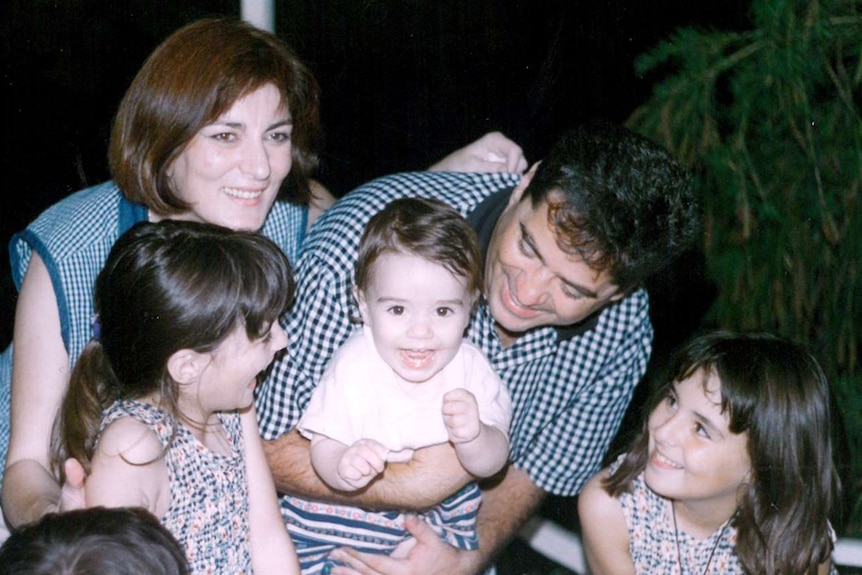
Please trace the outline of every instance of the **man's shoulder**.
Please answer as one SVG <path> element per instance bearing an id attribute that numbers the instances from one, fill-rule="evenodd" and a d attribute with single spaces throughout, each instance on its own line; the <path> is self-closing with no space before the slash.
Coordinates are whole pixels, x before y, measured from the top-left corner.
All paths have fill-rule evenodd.
<path id="1" fill-rule="evenodd" d="M 465 216 L 486 198 L 494 193 L 517 183 L 519 176 L 512 174 L 441 172 L 402 172 L 375 179 L 355 189 L 342 197 L 318 219 L 307 237 L 303 252 L 304 256 L 320 258 L 327 260 L 343 260 L 352 266 L 361 236 L 369 219 L 393 200 L 406 197 L 419 197 L 439 199 L 452 206 Z"/>
<path id="2" fill-rule="evenodd" d="M 311 233 L 341 225 L 347 220 L 354 222 L 360 220 L 362 224 L 393 200 L 406 197 L 416 197 L 435 198 L 445 202 L 465 214 L 487 197 L 500 190 L 515 185 L 520 177 L 514 174 L 443 172 L 397 172 L 396 173 L 375 179 L 355 189 L 344 196 L 323 214 Z"/>

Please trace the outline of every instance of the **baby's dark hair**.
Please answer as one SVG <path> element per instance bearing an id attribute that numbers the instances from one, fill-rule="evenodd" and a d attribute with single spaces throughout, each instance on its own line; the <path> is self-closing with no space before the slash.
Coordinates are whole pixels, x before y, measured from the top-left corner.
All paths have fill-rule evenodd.
<path id="1" fill-rule="evenodd" d="M 442 266 L 454 275 L 465 278 L 468 291 L 478 297 L 482 287 L 482 257 L 476 232 L 464 218 L 455 209 L 439 200 L 423 198 L 401 198 L 391 202 L 368 221 L 361 240 L 355 270 L 355 281 L 357 289 L 363 291 L 367 289 L 374 271 L 374 266 L 381 255 L 389 253 L 411 254 Z"/>
<path id="2" fill-rule="evenodd" d="M 157 223 L 140 222 L 118 239 L 96 281 L 95 296 L 98 336 L 89 342 L 75 364 L 67 393 L 59 413 L 52 444 L 52 463 L 60 476 L 65 458 L 74 456 L 88 469 L 102 411 L 117 399 L 136 399 L 158 391 L 162 408 L 173 417 L 180 418 L 177 407 L 178 385 L 168 373 L 168 360 L 177 350 L 188 349 L 204 353 L 214 350 L 237 328 L 243 328 L 251 341 L 264 336 L 290 304 L 294 291 L 294 281 L 288 260 L 274 242 L 255 232 L 235 231 L 212 224 L 167 220 Z"/>
<path id="3" fill-rule="evenodd" d="M 720 382 L 721 411 L 728 415 L 730 432 L 734 434 L 748 433 L 747 449 L 751 467 L 751 479 L 742 491 L 734 524 L 738 530 L 736 551 L 746 573 L 816 573 L 818 565 L 829 558 L 832 548 L 828 515 L 837 501 L 840 487 L 832 455 L 829 384 L 821 368 L 812 355 L 793 342 L 764 333 L 739 334 L 720 331 L 697 336 L 676 353 L 671 365 L 667 382 L 651 396 L 649 413 L 668 394 L 673 386 L 700 371 L 715 374 Z M 604 489 L 613 497 L 629 491 L 635 478 L 644 470 L 648 456 L 649 435 L 646 422 L 616 472 L 604 481 Z M 704 392 L 709 379 L 703 377 Z"/>
<path id="4" fill-rule="evenodd" d="M 24 526 L 12 533 L 0 548 L 0 575 L 187 575 L 190 571 L 183 549 L 169 531 L 148 511 L 142 508 L 111 508 L 96 507 L 88 509 L 47 514 L 38 521 Z"/>

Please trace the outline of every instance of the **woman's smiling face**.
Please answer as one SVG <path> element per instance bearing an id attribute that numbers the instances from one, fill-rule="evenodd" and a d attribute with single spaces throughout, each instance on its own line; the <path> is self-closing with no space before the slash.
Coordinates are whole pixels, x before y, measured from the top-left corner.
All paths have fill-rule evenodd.
<path id="1" fill-rule="evenodd" d="M 275 86 L 268 84 L 236 101 L 231 108 L 211 124 L 204 127 L 193 137 L 168 170 L 171 184 L 179 197 L 191 206 L 189 211 L 174 217 L 178 219 L 199 221 L 217 224 L 234 229 L 255 231 L 261 228 L 292 165 L 291 148 L 292 121 L 288 110 Z"/>

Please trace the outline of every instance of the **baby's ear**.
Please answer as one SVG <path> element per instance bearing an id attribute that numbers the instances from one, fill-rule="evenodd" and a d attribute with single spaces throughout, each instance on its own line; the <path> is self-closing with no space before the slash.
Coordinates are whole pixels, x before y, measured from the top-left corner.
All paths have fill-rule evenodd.
<path id="1" fill-rule="evenodd" d="M 167 365 L 168 371 L 171 376 L 177 383 L 184 384 L 190 383 L 196 380 L 200 375 L 205 367 L 209 362 L 208 354 L 204 354 L 190 349 L 182 349 L 175 352 L 169 357 Z"/>
<path id="2" fill-rule="evenodd" d="M 364 295 L 364 292 L 361 290 L 354 284 L 353 289 L 353 295 L 359 309 L 360 315 L 363 323 L 367 325 L 369 323 L 368 318 L 369 315 L 368 310 L 367 302 Z"/>

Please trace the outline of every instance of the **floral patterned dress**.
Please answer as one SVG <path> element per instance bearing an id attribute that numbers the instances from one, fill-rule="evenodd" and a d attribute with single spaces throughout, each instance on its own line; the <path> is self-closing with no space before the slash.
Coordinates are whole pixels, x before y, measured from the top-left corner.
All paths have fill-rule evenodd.
<path id="1" fill-rule="evenodd" d="M 235 413 L 226 413 L 219 416 L 232 450 L 231 455 L 225 456 L 213 452 L 198 441 L 186 426 L 174 420 L 164 411 L 150 404 L 132 400 L 116 402 L 103 413 L 100 433 L 112 422 L 122 417 L 131 417 L 149 426 L 156 434 L 166 449 L 165 455 L 170 481 L 170 503 L 167 511 L 161 519 L 162 524 L 175 536 L 184 548 L 194 575 L 251 573 L 249 533 L 248 487 L 241 426 L 239 415 Z"/>

